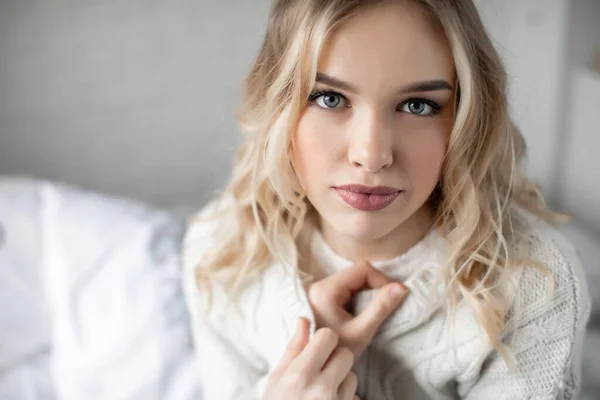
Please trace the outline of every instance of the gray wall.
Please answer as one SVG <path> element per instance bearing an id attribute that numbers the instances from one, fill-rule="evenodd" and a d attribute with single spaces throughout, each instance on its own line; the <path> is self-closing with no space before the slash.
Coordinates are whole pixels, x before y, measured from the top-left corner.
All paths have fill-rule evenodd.
<path id="1" fill-rule="evenodd" d="M 225 183 L 240 133 L 232 114 L 240 101 L 242 79 L 256 53 L 264 33 L 270 0 L 177 0 L 173 1 L 111 0 L 97 1 L 35 0 L 0 0 L 0 174 L 17 173 L 61 180 L 100 191 L 134 197 L 166 207 L 196 207 Z M 552 203 L 563 203 L 571 211 L 600 228 L 600 178 L 594 181 L 596 171 L 600 171 L 600 158 L 595 155 L 580 157 L 581 151 L 599 147 L 594 143 L 600 136 L 600 113 L 586 110 L 599 110 L 596 89 L 583 93 L 576 87 L 592 87 L 573 72 L 588 60 L 600 43 L 599 0 L 475 0 L 507 65 L 510 76 L 511 109 L 529 144 L 528 173 L 543 186 Z M 600 75 L 587 75 L 592 84 L 600 84 Z"/>
<path id="2" fill-rule="evenodd" d="M 32 174 L 40 177 L 63 180 L 97 190 L 136 197 L 164 206 L 197 204 L 211 191 L 221 186 L 228 173 L 232 151 L 239 139 L 238 129 L 232 115 L 239 102 L 242 79 L 257 50 L 263 35 L 269 7 L 269 0 L 190 0 L 168 1 L 118 0 L 90 1 L 42 0 L 1 0 L 0 5 L 0 173 Z"/>
<path id="3" fill-rule="evenodd" d="M 566 62 L 567 68 L 567 101 L 563 101 L 563 108 L 567 109 L 567 115 L 563 127 L 565 133 L 561 145 L 564 154 L 557 179 L 561 182 L 560 203 L 570 209 L 575 210 L 600 232 L 600 158 L 598 154 L 600 147 L 600 72 L 592 69 L 594 56 L 600 52 L 600 0 L 571 0 L 571 8 Z"/>

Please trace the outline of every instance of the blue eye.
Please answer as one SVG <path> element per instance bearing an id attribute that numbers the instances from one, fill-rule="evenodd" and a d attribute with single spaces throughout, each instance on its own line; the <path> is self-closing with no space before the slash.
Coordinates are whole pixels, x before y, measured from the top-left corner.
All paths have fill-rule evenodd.
<path id="1" fill-rule="evenodd" d="M 346 106 L 346 102 L 344 97 L 340 94 L 335 92 L 316 92 L 311 94 L 309 98 L 309 102 L 314 103 L 319 107 L 325 109 L 334 109 Z"/>
<path id="2" fill-rule="evenodd" d="M 401 106 L 400 111 L 409 113 L 414 115 L 421 116 L 432 116 L 437 114 L 441 111 L 441 106 L 431 101 L 423 99 L 410 99 Z"/>

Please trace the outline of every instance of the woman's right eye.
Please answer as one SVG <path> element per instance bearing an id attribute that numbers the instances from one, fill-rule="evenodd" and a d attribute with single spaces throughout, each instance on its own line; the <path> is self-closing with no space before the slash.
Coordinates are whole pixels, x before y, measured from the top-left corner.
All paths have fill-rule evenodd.
<path id="1" fill-rule="evenodd" d="M 309 103 L 315 103 L 319 107 L 325 109 L 334 109 L 342 107 L 346 107 L 346 103 L 345 99 L 341 94 L 334 92 L 317 92 L 312 94 L 309 98 Z"/>

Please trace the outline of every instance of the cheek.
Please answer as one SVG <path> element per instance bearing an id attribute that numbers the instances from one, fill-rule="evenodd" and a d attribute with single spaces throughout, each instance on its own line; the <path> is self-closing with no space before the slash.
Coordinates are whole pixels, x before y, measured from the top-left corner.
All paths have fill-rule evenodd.
<path id="1" fill-rule="evenodd" d="M 310 186 L 320 180 L 328 172 L 332 157 L 332 153 L 335 148 L 335 142 L 331 140 L 335 137 L 335 133 L 330 130 L 324 120 L 317 115 L 314 115 L 318 112 L 308 110 L 301 117 L 294 135 L 292 149 L 292 155 L 294 166 L 302 187 L 308 192 L 310 192 Z"/>
<path id="2" fill-rule="evenodd" d="M 408 152 L 404 155 L 408 161 L 407 166 L 414 190 L 423 191 L 433 190 L 439 179 L 447 145 L 447 134 L 443 131 L 430 131 L 428 132 L 421 132 L 421 136 L 407 147 Z"/>

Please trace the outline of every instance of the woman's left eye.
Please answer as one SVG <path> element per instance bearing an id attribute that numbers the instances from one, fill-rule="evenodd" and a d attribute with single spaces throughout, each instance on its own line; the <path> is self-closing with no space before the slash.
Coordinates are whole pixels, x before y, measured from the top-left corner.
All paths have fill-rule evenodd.
<path id="1" fill-rule="evenodd" d="M 431 101 L 423 99 L 411 99 L 402 104 L 400 111 L 405 112 L 419 116 L 431 116 L 435 115 L 439 113 L 442 107 Z"/>

